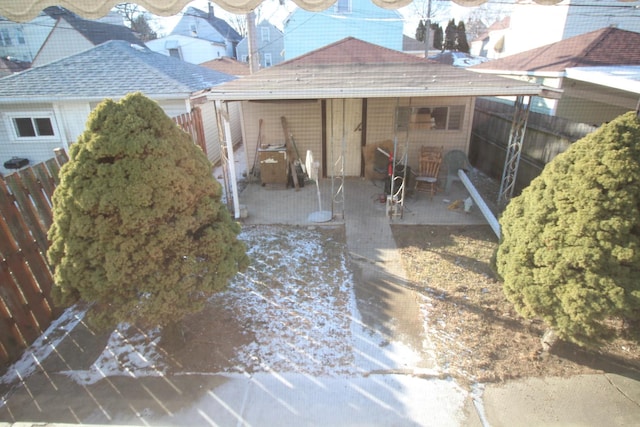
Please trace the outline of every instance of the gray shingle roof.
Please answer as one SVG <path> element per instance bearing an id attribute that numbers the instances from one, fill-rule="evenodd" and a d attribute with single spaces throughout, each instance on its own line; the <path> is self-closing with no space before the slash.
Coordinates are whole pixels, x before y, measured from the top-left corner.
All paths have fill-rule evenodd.
<path id="1" fill-rule="evenodd" d="M 150 96 L 161 97 L 186 97 L 190 94 L 235 79 L 235 77 L 170 57 L 121 41 L 109 41 L 87 51 L 17 74 L 0 79 L 0 101 L 10 102 L 6 98 L 26 100 L 51 99 L 102 99 L 106 97 L 121 97 L 131 92 L 140 91 Z"/>
<path id="2" fill-rule="evenodd" d="M 145 46 L 143 42 L 136 36 L 132 30 L 124 26 L 111 24 L 83 19 L 77 15 L 59 6 L 52 6 L 44 9 L 45 13 L 54 19 L 63 19 L 77 31 L 93 44 L 98 45 L 110 40 L 123 40 L 133 44 Z"/>

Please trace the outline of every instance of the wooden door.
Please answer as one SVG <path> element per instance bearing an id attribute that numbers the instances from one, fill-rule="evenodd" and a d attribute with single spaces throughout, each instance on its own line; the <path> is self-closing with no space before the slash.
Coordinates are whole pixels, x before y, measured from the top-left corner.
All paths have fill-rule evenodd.
<path id="1" fill-rule="evenodd" d="M 344 155 L 344 176 L 361 176 L 362 152 L 362 125 L 363 121 L 362 114 L 362 99 L 335 99 L 327 101 L 327 161 L 326 168 L 328 176 L 341 174 L 341 165 L 340 156 Z"/>

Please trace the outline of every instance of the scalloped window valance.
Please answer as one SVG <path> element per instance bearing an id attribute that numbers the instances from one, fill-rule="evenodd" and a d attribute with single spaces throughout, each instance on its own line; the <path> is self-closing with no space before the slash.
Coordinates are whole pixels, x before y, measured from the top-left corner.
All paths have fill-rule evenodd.
<path id="1" fill-rule="evenodd" d="M 61 6 L 87 19 L 93 19 L 105 16 L 117 4 L 124 0 L 0 0 L 0 15 L 11 20 L 21 22 L 28 21 L 34 18 L 44 9 L 50 6 Z M 191 0 L 136 0 L 135 3 L 152 13 L 161 16 L 168 16 L 178 14 Z M 214 0 L 212 1 L 230 13 L 244 14 L 253 10 L 264 0 Z M 300 7 L 309 11 L 322 11 L 334 4 L 337 0 L 291 0 Z M 410 4 L 412 0 L 370 0 L 377 6 L 388 9 L 397 9 Z M 486 2 L 488 0 L 451 0 L 459 5 L 470 7 L 477 6 Z M 558 3 L 563 0 L 533 0 L 539 4 L 551 5 Z"/>

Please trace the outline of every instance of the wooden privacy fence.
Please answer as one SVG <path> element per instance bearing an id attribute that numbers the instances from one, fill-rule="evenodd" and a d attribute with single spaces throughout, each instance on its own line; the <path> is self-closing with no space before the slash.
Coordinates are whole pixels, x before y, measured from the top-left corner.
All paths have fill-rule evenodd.
<path id="1" fill-rule="evenodd" d="M 60 167 L 68 161 L 67 154 L 61 149 L 56 151 L 55 157 L 45 162 L 18 171 L 0 179 L 0 365 L 15 361 L 29 345 L 43 333 L 59 313 L 53 305 L 50 292 L 53 285 L 52 271 L 46 259 L 48 245 L 47 232 L 52 223 L 52 196 L 58 181 Z M 190 112 L 173 118 L 174 122 L 192 137 L 193 141 L 206 153 L 206 143 L 201 111 L 198 107 Z"/>
<path id="2" fill-rule="evenodd" d="M 195 108 L 189 113 L 184 113 L 171 119 L 184 131 L 191 135 L 193 142 L 201 148 L 206 155 L 207 152 L 206 142 L 201 110 L 199 108 Z"/>
<path id="3" fill-rule="evenodd" d="M 56 150 L 56 157 L 47 161 L 19 171 L 0 179 L 0 365 L 15 361 L 28 346 L 45 331 L 58 314 L 51 300 L 50 291 L 53 285 L 52 271 L 46 260 L 46 253 L 48 246 L 47 232 L 52 222 L 51 198 L 58 181 L 59 168 L 68 160 L 65 150 Z"/>
<path id="4" fill-rule="evenodd" d="M 528 119 L 516 182 L 516 195 L 531 182 L 554 157 L 564 151 L 574 142 L 596 129 L 596 127 L 586 124 L 573 122 L 557 117 L 531 112 Z M 481 98 L 476 100 L 469 152 L 469 159 L 473 165 L 488 175 L 499 180 L 502 175 L 512 124 L 514 105 Z"/>

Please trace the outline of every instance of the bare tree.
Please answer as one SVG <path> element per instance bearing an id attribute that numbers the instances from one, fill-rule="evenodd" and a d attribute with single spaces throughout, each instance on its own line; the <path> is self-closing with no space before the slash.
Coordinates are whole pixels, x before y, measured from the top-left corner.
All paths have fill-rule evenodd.
<path id="1" fill-rule="evenodd" d="M 465 25 L 466 25 L 467 36 L 469 40 L 475 40 L 483 31 L 494 23 L 499 21 L 510 15 L 513 9 L 513 4 L 508 2 L 490 2 L 490 1 L 472 9 L 469 14 Z"/>
<path id="2" fill-rule="evenodd" d="M 441 21 L 446 17 L 450 15 L 450 1 L 444 0 L 414 0 L 411 5 L 410 11 L 412 15 L 417 17 L 424 22 L 429 21 L 437 23 Z"/>
<path id="3" fill-rule="evenodd" d="M 151 26 L 151 21 L 153 21 L 153 15 L 150 14 L 145 10 L 136 4 L 132 3 L 122 3 L 115 6 L 114 9 L 124 18 L 125 22 L 134 32 L 138 33 L 141 40 L 146 42 L 147 41 L 155 39 L 158 37 L 157 33 Z"/>
<path id="4" fill-rule="evenodd" d="M 437 21 L 443 16 L 448 13 L 450 9 L 449 2 L 444 0 L 414 0 L 412 4 L 411 14 L 421 19 L 416 30 L 416 38 L 417 40 L 425 43 L 425 57 L 428 57 L 428 51 L 432 48 L 434 39 L 431 35 L 431 33 L 436 27 L 432 23 Z"/>
<path id="5" fill-rule="evenodd" d="M 227 22 L 236 30 L 241 37 L 247 37 L 247 15 L 234 14 L 229 17 Z M 256 12 L 257 15 L 257 9 Z"/>

